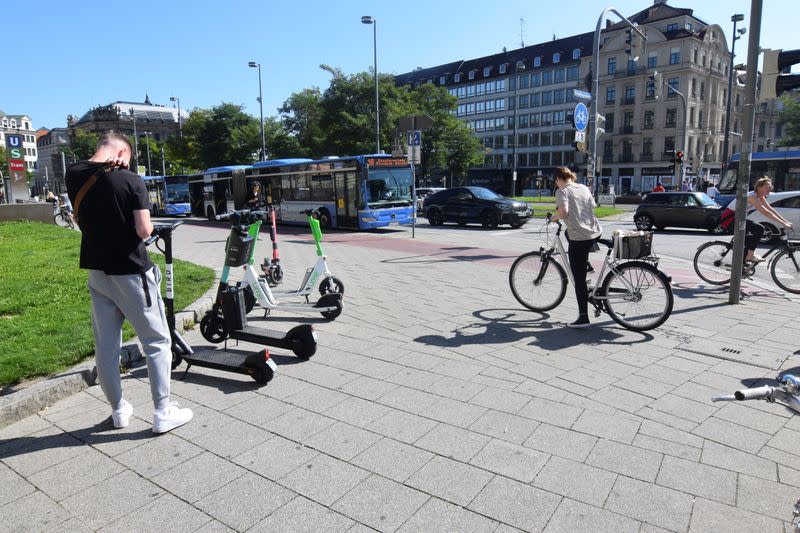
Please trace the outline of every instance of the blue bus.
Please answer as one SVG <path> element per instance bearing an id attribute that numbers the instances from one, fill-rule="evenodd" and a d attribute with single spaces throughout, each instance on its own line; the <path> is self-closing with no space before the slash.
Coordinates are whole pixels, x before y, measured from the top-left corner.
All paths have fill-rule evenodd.
<path id="1" fill-rule="evenodd" d="M 748 186 L 748 190 L 752 189 L 753 182 L 760 177 L 765 175 L 772 178 L 775 192 L 793 191 L 800 190 L 800 150 L 796 149 L 770 152 L 753 152 L 751 156 L 751 168 Z M 740 153 L 734 153 L 731 158 L 727 167 L 717 186 L 720 192 L 716 199 L 718 204 L 725 206 L 736 197 L 736 187 L 741 157 Z"/>
<path id="2" fill-rule="evenodd" d="M 148 192 L 151 216 L 187 216 L 191 214 L 190 199 L 188 181 L 188 176 L 142 176 Z"/>
<path id="3" fill-rule="evenodd" d="M 405 159 L 382 154 L 317 159 L 280 159 L 255 163 L 233 178 L 234 202 L 237 209 L 252 204 L 253 184 L 258 183 L 261 187 L 262 201 L 274 205 L 279 222 L 301 224 L 307 223 L 303 210 L 314 209 L 320 211 L 320 224 L 325 228 L 342 228 L 365 229 L 412 223 L 413 210 L 411 193 L 412 183 L 411 167 Z"/>
<path id="4" fill-rule="evenodd" d="M 191 176 L 187 179 L 191 202 L 191 212 L 197 216 L 204 216 L 211 220 L 217 215 L 234 210 L 234 189 L 238 187 L 244 187 L 244 170 L 251 168 L 250 165 L 231 165 L 209 168 L 203 174 Z"/>

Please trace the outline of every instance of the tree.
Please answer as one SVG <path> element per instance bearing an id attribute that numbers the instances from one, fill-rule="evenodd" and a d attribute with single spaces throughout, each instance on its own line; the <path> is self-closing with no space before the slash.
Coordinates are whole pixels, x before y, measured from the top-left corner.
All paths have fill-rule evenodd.
<path id="1" fill-rule="evenodd" d="M 261 145 L 259 123 L 257 119 L 245 113 L 242 106 L 229 103 L 223 103 L 210 109 L 195 109 L 183 124 L 183 137 L 172 137 L 167 144 L 171 158 L 187 167 L 200 170 L 217 166 L 248 163 L 255 160 Z"/>
<path id="2" fill-rule="evenodd" d="M 8 167 L 8 161 L 6 149 L 0 145 L 0 173 L 7 176 L 10 173 Z M 0 183 L 0 187 L 2 187 L 2 183 Z"/>
<path id="3" fill-rule="evenodd" d="M 74 128 L 71 132 L 70 148 L 64 150 L 65 153 L 70 155 L 73 161 L 86 160 L 92 157 L 96 150 L 97 141 L 99 140 L 99 134 L 94 132 Z"/>
<path id="4" fill-rule="evenodd" d="M 269 157 L 272 159 L 307 157 L 310 152 L 306 149 L 302 148 L 297 136 L 292 134 L 281 121 L 274 117 L 267 117 L 265 121 L 264 129 L 265 133 L 265 141 Z"/>
<path id="5" fill-rule="evenodd" d="M 797 95 L 791 93 L 785 94 L 781 97 L 784 105 L 784 108 L 780 115 L 780 123 L 783 127 L 783 135 L 780 142 L 780 146 L 800 146 L 800 100 Z"/>
<path id="6" fill-rule="evenodd" d="M 281 123 L 284 131 L 295 139 L 295 143 L 300 150 L 299 155 L 308 156 L 321 152 L 324 144 L 324 135 L 321 129 L 321 119 L 323 112 L 321 105 L 323 97 L 318 88 L 314 87 L 291 95 L 279 110 L 282 115 Z M 270 154 L 275 153 L 271 149 Z"/>

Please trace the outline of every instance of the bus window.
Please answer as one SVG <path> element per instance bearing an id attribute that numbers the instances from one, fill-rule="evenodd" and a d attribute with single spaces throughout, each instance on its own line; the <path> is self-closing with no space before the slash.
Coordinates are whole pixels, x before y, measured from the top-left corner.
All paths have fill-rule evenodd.
<path id="1" fill-rule="evenodd" d="M 306 201 L 311 199 L 311 194 L 309 184 L 309 176 L 301 174 L 293 178 L 295 189 L 295 200 Z"/>
<path id="2" fill-rule="evenodd" d="M 314 201 L 333 201 L 334 199 L 333 181 L 331 175 L 319 175 L 315 176 L 312 176 L 311 183 L 312 181 L 311 198 Z"/>

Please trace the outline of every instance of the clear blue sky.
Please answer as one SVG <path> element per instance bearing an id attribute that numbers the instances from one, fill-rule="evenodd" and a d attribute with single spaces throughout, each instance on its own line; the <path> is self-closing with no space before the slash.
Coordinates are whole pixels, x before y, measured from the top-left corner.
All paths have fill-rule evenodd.
<path id="1" fill-rule="evenodd" d="M 373 27 L 361 24 L 361 15 L 371 15 L 378 20 L 378 71 L 396 74 L 457 60 L 484 56 L 520 46 L 520 17 L 525 20 L 523 37 L 527 45 L 593 30 L 603 8 L 612 6 L 628 17 L 652 4 L 652 0 L 606 2 L 583 0 L 548 2 L 541 0 L 506 0 L 502 2 L 439 0 L 371 1 L 353 0 L 230 0 L 223 2 L 138 0 L 131 2 L 41 0 L 20 13 L 19 23 L 6 18 L 4 25 L 15 33 L 7 35 L 2 64 L 4 81 L 0 86 L 0 109 L 9 114 L 28 114 L 36 127 L 65 127 L 67 114 L 81 115 L 94 106 L 119 100 L 142 101 L 147 93 L 153 103 L 170 105 L 169 96 L 179 96 L 182 108 L 210 107 L 224 101 L 245 105 L 248 112 L 258 117 L 258 74 L 246 64 L 252 60 L 262 63 L 264 116 L 272 116 L 290 94 L 312 86 L 327 88 L 329 75 L 318 67 L 324 63 L 351 73 L 368 70 L 373 64 Z M 800 49 L 796 0 L 765 0 L 761 30 L 762 48 Z M 732 13 L 745 14 L 744 26 L 749 27 L 750 0 L 669 0 L 674 7 L 693 7 L 695 15 L 706 22 L 720 24 L 730 38 Z M 748 33 L 737 44 L 737 62 L 745 60 Z"/>

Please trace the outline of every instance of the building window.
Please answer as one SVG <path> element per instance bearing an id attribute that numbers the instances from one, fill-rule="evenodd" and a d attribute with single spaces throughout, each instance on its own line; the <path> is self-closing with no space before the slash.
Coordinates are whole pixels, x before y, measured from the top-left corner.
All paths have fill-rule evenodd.
<path id="1" fill-rule="evenodd" d="M 495 80 L 495 92 L 504 92 L 505 90 L 505 79 Z M 491 83 L 493 82 L 488 82 Z"/>
<path id="2" fill-rule="evenodd" d="M 529 116 L 526 114 L 522 114 L 518 116 L 518 127 L 521 128 L 527 128 L 528 126 L 529 120 Z"/>
<path id="3" fill-rule="evenodd" d="M 625 99 L 626 103 L 633 103 L 635 100 L 635 86 L 626 86 L 625 89 Z"/>
<path id="4" fill-rule="evenodd" d="M 529 95 L 525 94 L 519 96 L 519 109 L 529 108 Z"/>
<path id="5" fill-rule="evenodd" d="M 504 63 L 499 66 L 499 73 L 501 74 L 505 74 L 506 72 L 507 64 Z"/>
<path id="6" fill-rule="evenodd" d="M 676 97 L 676 93 L 674 91 L 680 90 L 679 89 L 680 85 L 679 84 L 679 78 L 677 77 L 672 77 L 674 78 L 669 78 L 668 83 L 668 85 L 674 90 L 672 91 L 668 91 L 667 97 L 672 98 Z"/>
<path id="7" fill-rule="evenodd" d="M 606 103 L 609 104 L 613 104 L 615 100 L 616 96 L 616 91 L 614 87 L 608 87 L 606 93 Z"/>
<path id="8" fill-rule="evenodd" d="M 541 146 L 550 146 L 551 144 L 551 133 L 549 132 L 542 132 L 540 135 L 540 142 Z"/>
<path id="9" fill-rule="evenodd" d="M 692 31 L 693 27 L 691 23 L 687 23 L 685 27 L 687 30 Z"/>
<path id="10" fill-rule="evenodd" d="M 607 69 L 608 69 L 607 74 L 612 75 L 616 73 L 616 58 L 612 57 L 608 58 Z"/>
<path id="11" fill-rule="evenodd" d="M 523 74 L 519 76 L 518 81 L 518 88 L 521 89 L 525 89 L 529 87 L 529 75 L 527 74 Z"/>
<path id="12" fill-rule="evenodd" d="M 561 110 L 563 111 L 557 111 L 553 112 L 553 124 L 557 124 L 556 125 L 565 123 L 565 111 Z"/>
<path id="13" fill-rule="evenodd" d="M 548 126 L 552 124 L 552 113 L 550 112 L 545 112 L 541 113 L 541 125 L 544 126 Z"/>
<path id="14" fill-rule="evenodd" d="M 533 93 L 532 95 L 531 93 L 530 103 L 531 107 L 537 107 L 541 106 L 541 93 Z"/>
<path id="15" fill-rule="evenodd" d="M 579 69 L 578 66 L 571 66 L 566 68 L 566 80 L 569 81 L 573 81 L 577 80 L 578 76 Z"/>
<path id="16" fill-rule="evenodd" d="M 674 151 L 675 147 L 675 137 L 673 136 L 669 136 L 664 138 L 664 151 L 666 152 L 670 151 Z"/>
<path id="17" fill-rule="evenodd" d="M 533 72 L 535 73 L 531 73 L 531 86 L 533 87 L 537 87 L 541 85 L 541 73 L 539 72 Z"/>
<path id="18" fill-rule="evenodd" d="M 610 132 L 613 131 L 613 130 L 615 126 L 614 113 L 606 113 L 606 131 Z"/>
<path id="19" fill-rule="evenodd" d="M 497 111 L 503 111 L 505 107 L 505 99 L 496 99 L 495 102 L 495 107 Z"/>
<path id="20" fill-rule="evenodd" d="M 534 127 L 539 126 L 540 122 L 540 114 L 538 113 L 531 113 L 530 116 L 530 126 Z"/>
<path id="21" fill-rule="evenodd" d="M 541 93 L 542 96 L 541 101 L 543 106 L 551 105 L 553 102 L 553 95 L 552 91 L 544 91 L 545 92 Z"/>
<path id="22" fill-rule="evenodd" d="M 554 70 L 554 83 L 563 83 L 565 80 L 565 69 L 558 69 Z"/>
<path id="23" fill-rule="evenodd" d="M 565 92 L 562 88 L 558 90 L 554 90 L 553 93 L 553 103 L 555 104 L 559 104 L 564 103 L 565 99 L 565 95 L 564 97 Z"/>
<path id="24" fill-rule="evenodd" d="M 701 82 L 700 85 L 700 100 L 704 100 L 705 92 L 705 86 L 704 82 Z"/>
<path id="25" fill-rule="evenodd" d="M 604 143 L 603 157 L 605 158 L 609 158 L 609 159 L 613 157 L 613 143 L 612 141 L 606 140 Z"/>
<path id="26" fill-rule="evenodd" d="M 466 87 L 466 96 L 469 97 L 474 97 L 476 94 L 476 86 L 474 85 L 470 85 Z"/>
<path id="27" fill-rule="evenodd" d="M 680 59 L 680 48 L 678 47 L 672 47 L 670 53 L 670 59 L 669 64 L 671 65 L 680 64 L 681 60 Z"/>
<path id="28" fill-rule="evenodd" d="M 454 76 L 454 82 L 456 83 L 460 82 L 461 78 L 461 73 L 456 73 Z"/>
<path id="29" fill-rule="evenodd" d="M 655 98 L 655 81 L 649 79 L 646 83 L 646 100 L 654 100 Z"/>
<path id="30" fill-rule="evenodd" d="M 670 108 L 666 110 L 666 114 L 665 127 L 672 128 L 676 127 L 677 121 L 677 108 Z"/>
<path id="31" fill-rule="evenodd" d="M 496 90 L 496 82 L 494 81 L 490 81 L 485 83 L 485 88 L 486 94 L 494 93 Z"/>
<path id="32" fill-rule="evenodd" d="M 495 108 L 495 100 L 487 100 L 485 103 L 485 111 L 488 113 L 494 112 Z"/>
<path id="33" fill-rule="evenodd" d="M 491 71 L 491 67 L 484 67 L 483 71 L 483 75 L 484 77 L 488 77 L 489 76 Z"/>
<path id="34" fill-rule="evenodd" d="M 575 60 L 579 59 L 581 55 L 581 52 L 579 48 L 575 48 L 572 53 L 572 59 Z"/>
<path id="35" fill-rule="evenodd" d="M 653 151 L 653 142 L 652 138 L 645 138 L 643 141 L 643 145 L 642 152 L 643 150 L 643 155 L 652 155 Z"/>
<path id="36" fill-rule="evenodd" d="M 475 70 L 470 70 L 468 74 L 468 79 L 470 80 L 474 80 L 475 76 Z"/>
<path id="37" fill-rule="evenodd" d="M 552 84 L 552 80 L 553 72 L 552 70 L 542 71 L 542 85 L 547 85 Z"/>
<path id="38" fill-rule="evenodd" d="M 652 69 L 657 67 L 657 54 L 655 53 L 651 53 L 648 57 L 647 63 L 647 67 L 648 69 Z"/>
<path id="39" fill-rule="evenodd" d="M 440 85 L 445 85 L 446 83 L 446 78 L 445 76 L 441 76 L 439 80 Z"/>
<path id="40" fill-rule="evenodd" d="M 485 102 L 481 101 L 477 102 L 476 103 L 476 112 L 477 114 L 481 114 L 485 112 Z"/>
<path id="41" fill-rule="evenodd" d="M 552 55 L 552 63 L 555 64 L 559 63 L 560 61 L 561 54 L 558 52 L 557 52 Z"/>
<path id="42" fill-rule="evenodd" d="M 654 110 L 649 110 L 644 112 L 644 118 L 643 129 L 653 129 L 654 125 Z"/>
<path id="43" fill-rule="evenodd" d="M 541 66 L 541 58 L 542 57 L 538 56 L 534 58 L 533 65 L 536 69 L 537 68 Z"/>
<path id="44" fill-rule="evenodd" d="M 636 61 L 632 59 L 628 59 L 627 66 L 627 73 L 630 75 L 635 74 L 637 66 L 637 62 Z"/>
<path id="45" fill-rule="evenodd" d="M 671 23 L 667 25 L 666 30 L 667 32 L 674 31 L 678 29 L 678 24 L 676 23 Z"/>

